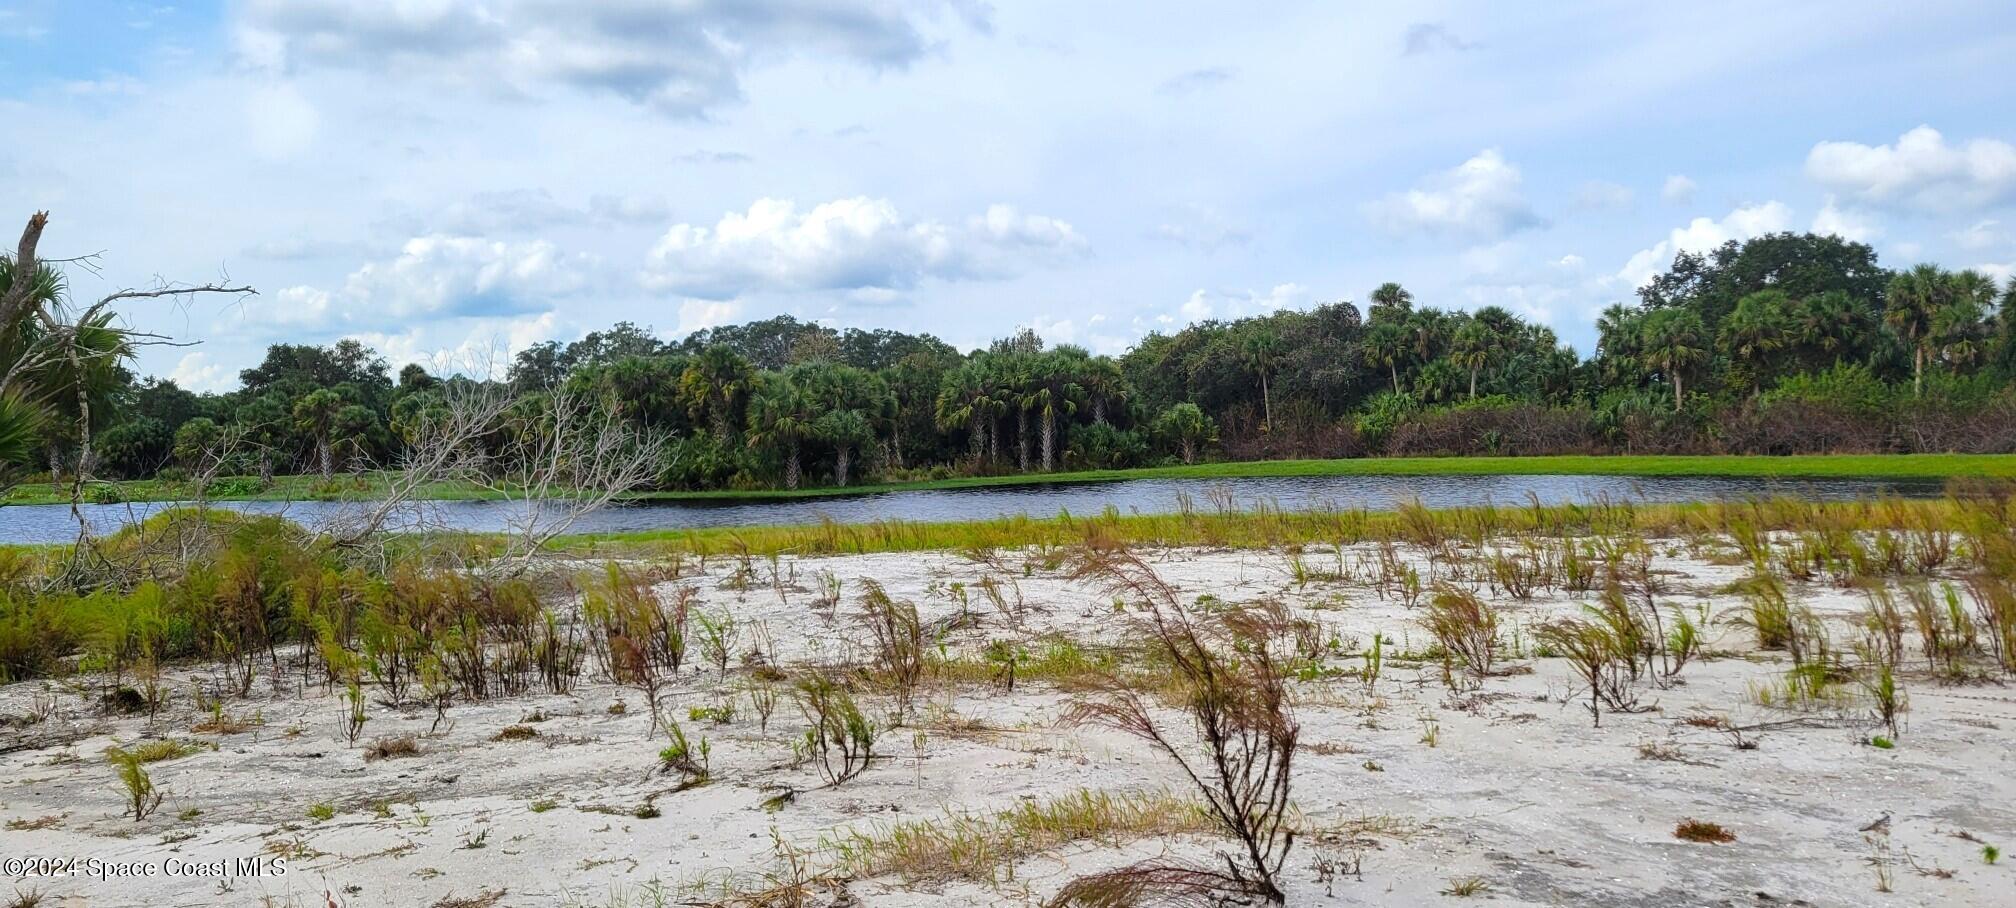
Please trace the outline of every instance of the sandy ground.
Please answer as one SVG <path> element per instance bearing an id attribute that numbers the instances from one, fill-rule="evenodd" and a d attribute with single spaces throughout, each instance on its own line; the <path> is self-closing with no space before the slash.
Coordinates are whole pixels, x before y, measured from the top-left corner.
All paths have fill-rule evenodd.
<path id="1" fill-rule="evenodd" d="M 363 737 L 418 735 L 419 756 L 370 762 L 341 735 L 336 697 L 259 694 L 229 711 L 264 723 L 236 734 L 200 734 L 186 693 L 155 719 L 105 717 L 74 683 L 0 687 L 0 716 L 25 713 L 53 695 L 56 715 L 31 728 L 0 730 L 0 858 L 93 858 L 165 869 L 167 862 L 287 856 L 285 876 L 91 879 L 13 875 L 12 885 L 57 906 L 338 905 L 641 905 L 704 902 L 726 879 L 772 866 L 774 834 L 806 847 L 833 833 L 1091 791 L 1183 791 L 1171 763 L 1132 738 L 1056 723 L 1068 696 L 1028 682 L 1009 695 L 983 683 L 931 692 L 920 727 L 887 732 L 867 773 L 836 788 L 792 760 L 789 743 L 804 725 L 787 701 L 763 734 L 746 705 L 730 725 L 683 724 L 710 741 L 715 782 L 686 792 L 654 768 L 663 739 L 650 737 L 637 690 L 585 682 L 572 694 L 455 706 L 450 729 L 430 735 L 431 712 L 374 706 Z M 1748 632 L 1719 622 L 1710 631 L 1714 657 L 1687 667 L 1681 685 L 1645 692 L 1646 712 L 1606 715 L 1595 729 L 1562 659 L 1508 659 L 1532 670 L 1486 679 L 1479 690 L 1450 691 L 1439 666 L 1405 661 L 1430 639 L 1408 608 L 1357 583 L 1295 582 L 1278 552 L 1179 550 L 1154 553 L 1155 567 L 1185 594 L 1237 602 L 1274 596 L 1321 624 L 1352 653 L 1376 632 L 1393 639 L 1384 676 L 1369 693 L 1357 678 L 1296 683 L 1303 737 L 1293 796 L 1312 832 L 1298 842 L 1285 874 L 1291 904 L 1992 905 L 2016 905 L 2016 856 L 1988 866 L 1975 839 L 2016 849 L 2016 691 L 1992 684 L 1944 686 L 1910 675 L 1908 721 L 1895 749 L 1869 747 L 1866 720 L 1757 707 L 1748 690 L 1783 673 L 1780 656 L 1747 652 Z M 1107 594 L 1040 569 L 1015 580 L 1029 611 L 1018 633 L 971 586 L 991 569 L 954 553 L 783 560 L 784 598 L 767 579 L 733 590 L 726 563 L 695 579 L 707 608 L 728 608 L 746 624 L 742 646 L 763 645 L 783 664 L 848 658 L 864 637 L 848 618 L 861 578 L 873 578 L 935 619 L 960 612 L 949 584 L 965 583 L 980 624 L 951 634 L 947 652 L 976 652 L 988 639 L 1055 633 L 1090 642 L 1117 639 L 1128 627 Z M 1075 875 L 1161 854 L 1207 859 L 1219 840 L 1186 838 L 1077 846 L 1019 861 L 993 881 L 856 879 L 846 897 L 861 905 L 1035 905 Z M 150 767 L 167 800 L 143 823 L 127 818 L 103 749 L 157 736 L 211 743 L 216 748 Z M 1738 600 L 1719 591 L 1737 570 L 1679 552 L 1661 559 L 1675 602 L 1729 615 Z M 710 666 L 688 672 L 670 698 L 675 714 L 720 702 L 744 669 L 721 681 Z M 1756 732 L 1754 750 L 1681 720 L 1702 707 L 1744 723 L 1792 723 Z M 1572 596 L 1544 594 L 1530 602 L 1503 601 L 1513 633 L 1583 604 Z M 1799 592 L 1843 637 L 1862 597 L 1815 585 Z M 1672 834 L 1685 817 L 1721 823 L 1738 837 L 1731 844 L 1688 844 Z M 848 589 L 838 618 L 817 616 L 811 592 L 829 572 Z M 539 730 L 534 741 L 492 741 L 500 729 L 523 722 Z M 1887 853 L 1861 829 L 1888 815 Z M 1469 898 L 1444 893 L 1470 877 L 1487 887 Z M 798 792 L 780 811 L 761 806 L 786 786 Z M 1893 892 L 1878 893 L 1878 861 L 1886 862 Z M 1319 882 L 1319 857 L 1346 870 Z M 1358 656 L 1336 656 L 1331 665 L 1356 670 Z M 311 819 L 314 804 L 333 806 L 333 818 Z M 647 801 L 662 815 L 636 817 Z"/>

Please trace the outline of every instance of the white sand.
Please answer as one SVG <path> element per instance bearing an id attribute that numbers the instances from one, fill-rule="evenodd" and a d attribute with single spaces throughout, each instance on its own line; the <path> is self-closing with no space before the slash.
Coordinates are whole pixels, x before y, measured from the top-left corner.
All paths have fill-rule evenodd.
<path id="1" fill-rule="evenodd" d="M 70 857 L 136 862 L 235 859 L 293 849 L 286 876 L 239 880 L 227 890 L 212 878 L 25 879 L 50 906 L 288 905 L 419 906 L 502 891 L 496 905 L 654 904 L 649 885 L 663 884 L 666 904 L 707 900 L 689 887 L 772 866 L 772 832 L 804 846 L 833 831 L 1005 806 L 1085 790 L 1182 790 L 1172 764 L 1137 741 L 1101 730 L 1057 726 L 1065 695 L 1026 682 L 1010 696 L 983 684 L 930 693 L 921 761 L 908 728 L 885 733 L 875 766 L 837 789 L 792 762 L 789 743 L 804 727 L 787 698 L 763 735 L 745 701 L 731 726 L 684 722 L 687 708 L 712 705 L 741 682 L 739 668 L 723 684 L 709 667 L 687 672 L 669 700 L 689 733 L 709 738 L 715 782 L 674 794 L 675 777 L 652 773 L 663 740 L 650 738 L 637 690 L 586 682 L 573 694 L 455 706 L 452 730 L 429 736 L 430 712 L 373 706 L 364 737 L 420 735 L 421 756 L 370 762 L 339 733 L 336 697 L 259 694 L 229 711 L 263 716 L 264 725 L 239 735 L 200 735 L 186 685 L 157 719 L 102 717 L 78 687 L 37 682 L 0 688 L 0 715 L 26 713 L 35 697 L 55 691 L 59 715 L 33 728 L 0 730 L 0 746 L 74 739 L 0 754 L 0 823 L 0 857 Z M 1370 817 L 1369 834 L 1305 836 L 1284 872 L 1291 904 L 1463 904 L 1442 892 L 1457 878 L 1481 877 L 1494 905 L 2016 905 L 2016 856 L 1990 867 L 1961 832 L 2016 849 L 2016 691 L 1997 685 L 1944 686 L 1908 675 L 1911 710 L 1895 750 L 1867 746 L 1872 726 L 1756 707 L 1746 689 L 1785 670 L 1778 654 L 1745 654 L 1690 664 L 1679 686 L 1645 692 L 1646 713 L 1606 715 L 1595 729 L 1562 659 L 1513 659 L 1533 671 L 1487 679 L 1479 692 L 1451 693 L 1438 666 L 1392 665 L 1369 695 L 1357 679 L 1296 684 L 1305 747 L 1297 759 L 1294 798 L 1311 826 L 1336 830 Z M 699 583 L 705 604 L 758 624 L 783 664 L 848 658 L 866 637 L 850 620 L 859 578 L 874 578 L 933 618 L 957 613 L 945 585 L 963 581 L 982 624 L 946 641 L 956 653 L 1015 635 L 972 585 L 989 569 L 952 553 L 784 560 L 782 569 L 804 587 L 781 600 L 765 578 L 746 591 L 724 588 L 729 565 L 715 562 Z M 1184 550 L 1156 553 L 1156 567 L 1186 594 L 1240 601 L 1276 596 L 1354 646 L 1379 631 L 1416 650 L 1430 639 L 1410 611 L 1356 583 L 1294 583 L 1279 553 Z M 1190 837 L 1110 848 L 1088 844 L 1002 868 L 1002 882 L 855 880 L 847 891 L 863 905 L 1034 905 L 1075 875 L 1161 854 L 1208 859 L 1218 840 Z M 1107 594 L 1042 571 L 1016 580 L 1030 609 L 1021 637 L 1057 632 L 1087 642 L 1118 640 L 1128 626 Z M 159 736 L 216 743 L 218 749 L 150 767 L 168 799 L 143 823 L 127 818 L 104 748 Z M 1730 614 L 1738 600 L 1716 592 L 1736 571 L 1677 554 L 1658 564 L 1672 573 L 1670 601 Z M 1736 750 L 1725 735 L 1679 721 L 1700 706 L 1743 722 L 1811 721 L 1756 733 L 1757 749 Z M 1818 585 L 1799 592 L 1844 641 L 1861 596 Z M 1503 604 L 1514 627 L 1579 609 L 1581 601 L 1559 594 Z M 1874 848 L 1858 829 L 1888 813 L 1892 894 L 1875 892 Z M 1724 846 L 1681 842 L 1672 833 L 1683 817 L 1722 823 L 1739 838 Z M 821 571 L 848 584 L 838 619 L 822 621 L 809 606 Z M 1749 648 L 1745 630 L 1717 623 L 1708 648 L 1737 654 Z M 1361 865 L 1363 874 L 1317 883 L 1317 855 Z M 491 736 L 537 712 L 537 741 L 496 743 Z M 760 806 L 783 785 L 800 792 L 775 814 Z M 985 725 L 984 731 L 953 731 L 950 714 Z M 334 804 L 334 819 L 310 820 L 310 805 Z M 641 820 L 630 814 L 650 799 L 663 815 Z M 1648 743 L 1681 759 L 1644 759 Z"/>

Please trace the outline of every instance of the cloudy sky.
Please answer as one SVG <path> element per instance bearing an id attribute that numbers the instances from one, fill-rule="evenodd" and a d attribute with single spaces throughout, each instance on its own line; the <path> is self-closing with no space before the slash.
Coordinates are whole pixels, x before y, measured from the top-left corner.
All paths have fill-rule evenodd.
<path id="1" fill-rule="evenodd" d="M 400 363 L 563 339 L 627 318 L 670 338 L 709 325 L 786 313 L 832 325 L 928 331 L 965 347 L 1031 324 L 1048 338 L 1116 352 L 1150 329 L 1349 298 L 1396 279 L 1429 304 L 1462 308 L 1495 303 L 1548 323 L 1586 355 L 1595 314 L 1685 250 L 1774 230 L 1822 230 L 1873 243 L 1888 265 L 1924 260 L 2009 274 L 2016 250 L 2016 13 L 2011 3 L 1262 3 L 830 0 L 152 0 L 0 0 L 0 230 L 49 208 L 45 256 L 103 252 L 101 275 L 75 274 L 78 297 L 158 280 L 242 280 L 262 292 L 244 303 L 129 308 L 134 325 L 202 344 L 147 352 L 141 367 L 202 390 L 228 388 L 268 342 L 363 338 Z"/>

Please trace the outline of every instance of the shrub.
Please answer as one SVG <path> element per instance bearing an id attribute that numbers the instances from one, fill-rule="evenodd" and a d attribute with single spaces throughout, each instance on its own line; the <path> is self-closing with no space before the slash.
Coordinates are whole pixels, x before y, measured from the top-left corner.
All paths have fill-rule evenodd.
<path id="1" fill-rule="evenodd" d="M 140 754 L 115 748 L 108 752 L 108 758 L 115 768 L 127 807 L 125 812 L 132 815 L 136 822 L 142 821 L 157 808 L 164 796 L 155 786 Z"/>
<path id="2" fill-rule="evenodd" d="M 1139 693 L 1113 678 L 1103 683 L 1097 697 L 1075 701 L 1065 717 L 1071 721 L 1102 725 L 1146 740 L 1178 764 L 1199 789 L 1214 820 L 1241 846 L 1239 856 L 1224 855 L 1224 870 L 1193 868 L 1153 862 L 1077 879 L 1065 887 L 1052 904 L 1131 904 L 1149 893 L 1188 899 L 1216 890 L 1282 904 L 1286 899 L 1277 881 L 1295 839 L 1288 817 L 1292 765 L 1300 731 L 1287 695 L 1283 662 L 1275 653 L 1275 642 L 1291 633 L 1287 616 L 1279 606 L 1229 609 L 1202 620 L 1190 614 L 1172 589 L 1144 562 L 1123 547 L 1093 539 L 1078 556 L 1072 572 L 1075 578 L 1101 580 L 1114 595 L 1131 597 L 1140 603 L 1129 611 L 1172 669 L 1172 682 L 1201 744 L 1201 753 L 1179 745 Z"/>
<path id="3" fill-rule="evenodd" d="M 1150 455 L 1149 445 L 1141 432 L 1129 429 L 1121 429 L 1103 421 L 1072 427 L 1065 453 L 1065 465 L 1072 469 L 1122 469 L 1140 466 L 1148 462 Z"/>
<path id="4" fill-rule="evenodd" d="M 1587 409 L 1552 407 L 1537 403 L 1493 397 L 1413 413 L 1392 428 L 1386 451 L 1395 456 L 1444 455 L 1493 456 L 1527 456 L 1587 453 L 1595 447 L 1591 429 L 1592 417 Z"/>
<path id="5" fill-rule="evenodd" d="M 838 785 L 864 771 L 872 758 L 877 729 L 862 713 L 852 695 L 844 686 L 824 675 L 815 675 L 800 681 L 795 690 L 796 699 L 802 714 L 810 725 L 798 747 L 801 758 L 816 760 L 822 774 L 831 785 Z"/>
<path id="6" fill-rule="evenodd" d="M 1496 609 L 1471 592 L 1443 584 L 1430 601 L 1425 623 L 1444 649 L 1458 656 L 1474 675 L 1483 676 L 1491 673 L 1497 642 L 1498 614 Z"/>
<path id="7" fill-rule="evenodd" d="M 1601 711 L 1606 706 L 1616 712 L 1635 707 L 1636 656 L 1631 642 L 1620 638 L 1607 622 L 1564 617 L 1543 625 L 1534 632 L 1538 645 L 1567 659 L 1580 680 L 1588 687 L 1593 724 L 1600 726 Z"/>
<path id="8" fill-rule="evenodd" d="M 697 746 L 691 743 L 678 723 L 668 718 L 663 723 L 671 740 L 660 753 L 660 764 L 665 770 L 679 773 L 683 778 L 682 787 L 689 787 L 706 783 L 710 776 L 709 763 L 711 748 L 705 737 L 701 738 Z"/>
<path id="9" fill-rule="evenodd" d="M 1175 404 L 1158 416 L 1154 424 L 1154 433 L 1187 464 L 1194 463 L 1207 446 L 1217 441 L 1218 428 L 1215 422 L 1193 403 L 1184 402 Z"/>
<path id="10" fill-rule="evenodd" d="M 863 579 L 863 609 L 860 620 L 870 633 L 874 643 L 877 669 L 895 694 L 897 723 L 907 720 L 916 689 L 922 681 L 926 666 L 927 646 L 924 627 L 913 604 L 892 600 L 879 583 L 871 579 Z"/>
<path id="11" fill-rule="evenodd" d="M 1355 419 L 1355 430 L 1360 441 L 1368 447 L 1377 450 L 1385 450 L 1388 442 L 1397 428 L 1406 422 L 1419 408 L 1418 401 L 1410 395 L 1388 391 L 1382 391 L 1369 399 Z"/>
<path id="12" fill-rule="evenodd" d="M 679 587 L 668 600 L 657 593 L 650 576 L 611 562 L 605 565 L 602 574 L 588 582 L 583 601 L 583 617 L 590 627 L 594 650 L 610 678 L 618 683 L 635 685 L 645 693 L 654 734 L 659 720 L 661 692 L 683 663 L 688 649 L 688 618 L 697 592 L 690 587 Z"/>

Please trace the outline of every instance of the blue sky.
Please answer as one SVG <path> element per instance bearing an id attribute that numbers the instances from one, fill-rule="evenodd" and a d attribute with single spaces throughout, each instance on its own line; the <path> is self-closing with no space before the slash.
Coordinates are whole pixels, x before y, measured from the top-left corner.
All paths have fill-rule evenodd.
<path id="1" fill-rule="evenodd" d="M 1464 308 L 1496 303 L 1546 323 L 1587 354 L 1594 315 L 1684 250 L 1774 230 L 1821 230 L 1871 242 L 1890 266 L 1927 260 L 2009 276 L 2016 252 L 2016 10 L 2007 3 L 1702 3 L 1632 8 L 1614 3 L 1208 4 L 855 0 L 656 3 L 644 0 L 252 0 L 217 4 L 0 0 L 0 213 L 52 210 L 45 255 L 103 252 L 102 273 L 72 275 L 78 297 L 156 281 L 232 277 L 262 291 L 243 303 L 128 308 L 134 326 L 202 344 L 146 351 L 142 368 L 200 389 L 223 389 L 272 342 L 362 337 L 398 361 L 473 366 L 544 339 L 567 340 L 624 318 L 673 336 L 713 324 L 786 313 L 839 325 L 929 331 L 964 347 L 1031 325 L 1050 339 L 1116 352 L 1149 330 L 1348 298 L 1397 279 L 1427 304 Z"/>

